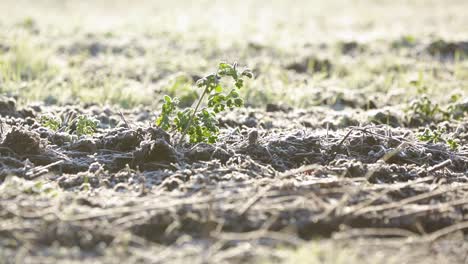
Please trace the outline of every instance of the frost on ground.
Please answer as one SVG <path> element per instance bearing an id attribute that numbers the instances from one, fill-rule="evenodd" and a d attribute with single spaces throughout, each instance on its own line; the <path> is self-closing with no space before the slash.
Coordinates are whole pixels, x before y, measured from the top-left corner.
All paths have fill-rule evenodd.
<path id="1" fill-rule="evenodd" d="M 468 169 L 466 120 L 454 127 L 447 123 L 449 131 L 458 129 L 461 148 L 453 152 L 447 145 L 421 142 L 415 138 L 413 129 L 369 124 L 327 130 L 319 126 L 279 128 L 273 125 L 267 129 L 260 124 L 254 129 L 236 121 L 251 118 L 251 111 L 233 113 L 234 119 L 226 119 L 220 142 L 214 145 L 204 143 L 174 146 L 171 136 L 158 128 L 145 126 L 131 112 L 127 116 L 128 128 L 124 122 L 115 128 L 101 129 L 93 135 L 78 138 L 43 127 L 34 118 L 4 117 L 0 162 L 1 170 L 2 253 L 8 259 L 21 252 L 30 260 L 62 259 L 66 260 L 87 258 L 110 262 L 117 255 L 130 261 L 163 262 L 171 260 L 226 261 L 241 261 L 262 258 L 279 261 L 286 257 L 277 248 L 299 247 L 308 240 L 318 238 L 333 239 L 337 245 L 359 238 L 370 244 L 375 239 L 391 252 L 395 249 L 390 242 L 397 240 L 411 247 L 430 247 L 442 238 L 450 237 L 447 243 L 457 243 L 466 248 L 462 232 L 468 225 L 466 221 L 468 184 L 466 173 Z M 451 254 L 452 246 L 442 246 L 433 253 L 460 260 L 466 251 Z M 285 112 L 266 112 L 255 108 L 256 115 L 262 114 L 279 123 L 285 119 Z M 290 110 L 287 114 L 291 120 L 313 119 L 316 114 Z M 120 114 L 109 110 L 109 120 Z"/>
<path id="2" fill-rule="evenodd" d="M 274 1 L 269 6 L 242 2 L 230 3 L 230 15 L 224 1 L 206 7 L 184 4 L 185 16 L 173 16 L 185 2 L 171 4 L 146 1 L 127 10 L 123 0 L 114 5 L 101 0 L 99 6 L 76 22 L 59 23 L 65 14 L 75 18 L 88 8 L 74 1 L 35 6 L 25 0 L 10 6 L 11 15 L 0 18 L 0 259 L 8 263 L 94 262 L 99 263 L 259 263 L 402 263 L 464 263 L 468 260 L 468 78 L 466 21 L 464 1 L 452 1 L 442 7 L 438 1 L 391 2 L 358 1 L 352 4 L 335 0 L 321 6 L 304 1 L 297 8 Z M 248 106 L 219 116 L 220 131 L 218 143 L 179 144 L 180 134 L 167 133 L 154 125 L 163 95 L 178 96 L 182 106 L 191 106 L 197 97 L 191 85 L 221 60 L 237 61 L 252 68 L 255 76 L 240 92 Z M 89 124 L 98 124 L 86 131 L 77 121 L 81 115 L 91 117 Z M 284 10 L 294 13 L 287 22 L 273 14 Z M 106 11 L 113 11 L 116 17 L 108 16 L 97 26 L 96 19 Z M 225 17 L 216 24 L 207 18 Z M 248 10 L 258 10 L 254 19 Z M 338 15 L 322 16 L 333 11 Z"/>

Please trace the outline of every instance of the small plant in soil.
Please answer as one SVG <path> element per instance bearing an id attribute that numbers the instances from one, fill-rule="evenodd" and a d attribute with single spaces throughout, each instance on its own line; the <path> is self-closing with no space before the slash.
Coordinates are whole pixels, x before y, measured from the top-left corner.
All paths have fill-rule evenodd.
<path id="1" fill-rule="evenodd" d="M 442 142 L 446 144 L 451 150 L 456 150 L 459 148 L 459 144 L 457 139 L 454 139 L 454 138 L 447 135 L 444 130 L 440 129 L 435 130 L 425 129 L 425 131 L 417 136 L 417 138 L 421 141 L 432 143 L 437 143 Z"/>
<path id="2" fill-rule="evenodd" d="M 451 150 L 456 150 L 460 147 L 459 146 L 458 140 L 451 138 L 450 138 L 446 140 L 446 143 Z"/>
<path id="3" fill-rule="evenodd" d="M 76 132 L 78 136 L 85 135 L 91 135 L 95 132 L 97 131 L 98 121 L 90 117 L 83 115 L 81 115 L 77 117 L 76 124 Z"/>
<path id="4" fill-rule="evenodd" d="M 426 96 L 423 96 L 417 100 L 413 101 L 410 106 L 407 110 L 411 112 L 415 117 L 413 118 L 419 118 L 427 122 L 434 121 L 434 119 L 445 120 L 449 121 L 452 120 L 459 120 L 465 116 L 468 111 L 468 104 L 464 103 L 458 103 L 462 96 L 459 94 L 453 94 L 450 99 L 450 104 L 444 107 L 434 102 Z"/>
<path id="5" fill-rule="evenodd" d="M 418 115 L 425 120 L 432 120 L 437 114 L 442 112 L 441 109 L 439 105 L 434 103 L 426 96 L 422 96 L 421 98 L 412 102 L 410 108 L 413 112 L 414 113 Z"/>
<path id="6" fill-rule="evenodd" d="M 160 116 L 156 120 L 156 125 L 165 130 L 173 132 L 176 131 L 181 134 L 181 141 L 188 135 L 191 143 L 205 142 L 212 143 L 216 142 L 219 131 L 218 123 L 216 115 L 226 110 L 227 108 L 232 109 L 236 107 L 242 107 L 244 103 L 238 92 L 244 85 L 244 77 L 250 78 L 254 77 L 250 69 L 246 69 L 239 70 L 237 64 L 220 63 L 217 72 L 208 75 L 198 80 L 196 86 L 203 90 L 194 108 L 190 107 L 183 109 L 178 109 L 178 98 L 172 98 L 166 94 L 164 97 L 164 103 L 163 103 Z M 221 80 L 226 77 L 231 78 L 233 82 L 231 89 L 227 89 L 222 85 Z M 206 106 L 201 105 L 207 97 Z"/>
<path id="7" fill-rule="evenodd" d="M 60 119 L 53 116 L 44 115 L 43 117 L 42 115 L 39 121 L 40 121 L 41 125 L 53 131 L 57 131 L 61 128 L 62 124 L 61 120 Z"/>
<path id="8" fill-rule="evenodd" d="M 58 118 L 53 116 L 47 115 L 43 115 L 39 120 L 42 126 L 46 127 L 55 132 L 60 131 L 65 131 L 69 132 L 72 130 L 72 126 L 74 123 L 76 127 L 74 132 L 79 136 L 88 135 L 92 135 L 97 131 L 97 127 L 99 123 L 96 119 L 85 115 L 80 115 L 75 118 L 69 122 L 65 122 Z"/>

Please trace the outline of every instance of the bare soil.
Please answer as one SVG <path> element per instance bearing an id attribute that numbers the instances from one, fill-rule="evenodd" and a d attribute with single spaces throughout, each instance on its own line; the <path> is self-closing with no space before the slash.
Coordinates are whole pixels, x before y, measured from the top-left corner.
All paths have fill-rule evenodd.
<path id="1" fill-rule="evenodd" d="M 431 144 L 415 140 L 414 133 L 419 128 L 395 127 L 370 123 L 344 127 L 321 122 L 314 110 L 298 110 L 271 105 L 264 109 L 249 109 L 232 113 L 224 118 L 221 139 L 217 144 L 184 144 L 176 146 L 170 135 L 156 127 L 145 125 L 152 121 L 137 116 L 137 110 L 124 111 L 125 123 L 118 110 L 108 109 L 103 119 L 120 121 L 115 128 L 105 128 L 103 123 L 96 134 L 79 138 L 67 132 L 55 132 L 39 124 L 36 117 L 43 111 L 62 113 L 77 111 L 90 114 L 97 109 L 94 105 L 50 109 L 36 106 L 27 116 L 9 100 L 2 103 L 2 131 L 0 184 L 0 243 L 4 260 L 22 259 L 25 263 L 83 260 L 112 263 L 116 256 L 123 262 L 147 262 L 154 263 L 195 261 L 216 263 L 253 261 L 260 258 L 275 262 L 283 259 L 274 249 L 296 247 L 311 239 L 329 239 L 345 245 L 357 239 L 374 246 L 381 243 L 380 251 L 390 255 L 397 247 L 395 241 L 422 252 L 429 250 L 430 254 L 446 256 L 459 264 L 466 260 L 468 215 L 468 121 L 447 125 L 448 131 L 458 131 L 462 147 L 454 152 L 444 144 Z M 284 127 L 284 119 L 296 120 L 292 126 Z M 261 121 L 267 117 L 271 122 L 267 126 Z M 458 243 L 459 246 L 447 246 L 443 243 Z M 330 109 L 328 115 L 337 114 Z"/>

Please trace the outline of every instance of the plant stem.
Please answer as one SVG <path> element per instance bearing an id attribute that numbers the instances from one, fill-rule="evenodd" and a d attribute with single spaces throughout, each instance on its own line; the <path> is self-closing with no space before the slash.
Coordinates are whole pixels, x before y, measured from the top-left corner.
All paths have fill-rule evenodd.
<path id="1" fill-rule="evenodd" d="M 205 88 L 197 103 L 197 104 L 189 120 L 182 133 L 182 135 L 180 139 L 179 140 L 178 145 L 181 143 L 185 136 L 189 127 L 190 127 L 194 117 L 199 108 L 202 101 L 207 92 L 208 88 L 209 87 L 205 87 Z"/>

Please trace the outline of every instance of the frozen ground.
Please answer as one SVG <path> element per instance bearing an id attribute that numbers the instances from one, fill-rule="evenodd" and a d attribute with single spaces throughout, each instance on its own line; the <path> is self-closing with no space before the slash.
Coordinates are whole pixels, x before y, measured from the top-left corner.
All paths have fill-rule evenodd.
<path id="1" fill-rule="evenodd" d="M 44 1 L 40 2 L 3 0 L 0 4 L 0 112 L 1 119 L 0 156 L 0 263 L 87 263 L 247 263 L 468 263 L 468 60 L 467 1 L 329 1 L 325 4 L 316 1 L 201 1 L 195 5 L 192 1 L 95 1 Z M 197 95 L 190 86 L 201 76 L 214 70 L 219 61 L 236 61 L 253 69 L 255 76 L 242 91 L 247 107 L 221 116 L 221 140 L 215 144 L 176 144 L 178 137 L 154 127 L 163 94 L 180 97 L 182 105 L 191 106 Z M 85 113 L 100 121 L 95 134 L 78 137 L 74 117 Z M 56 116 L 70 124 L 57 133 L 44 123 L 43 116 Z"/>

